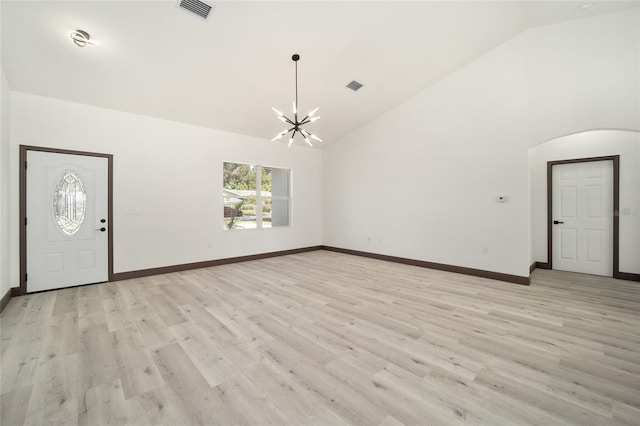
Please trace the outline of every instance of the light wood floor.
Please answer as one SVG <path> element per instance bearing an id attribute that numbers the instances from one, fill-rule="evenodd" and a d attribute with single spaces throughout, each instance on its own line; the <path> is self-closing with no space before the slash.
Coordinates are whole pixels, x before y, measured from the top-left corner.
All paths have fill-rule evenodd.
<path id="1" fill-rule="evenodd" d="M 568 273 L 536 270 L 532 286 L 528 287 L 323 251 L 295 255 L 146 278 L 42 293 L 12 299 L 2 315 L 2 425 L 199 424 L 249 425 L 286 424 L 342 425 L 551 424 L 640 424 L 640 284 Z"/>

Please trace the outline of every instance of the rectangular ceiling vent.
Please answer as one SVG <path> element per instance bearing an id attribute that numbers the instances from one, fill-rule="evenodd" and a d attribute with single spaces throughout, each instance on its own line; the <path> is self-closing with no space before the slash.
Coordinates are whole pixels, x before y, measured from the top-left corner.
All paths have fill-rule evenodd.
<path id="1" fill-rule="evenodd" d="M 351 81 L 346 87 L 354 91 L 356 91 L 363 87 L 363 84 L 360 83 L 354 80 L 355 81 Z"/>
<path id="2" fill-rule="evenodd" d="M 182 9 L 190 12 L 197 15 L 202 18 L 206 20 L 213 9 L 213 5 L 204 2 L 199 0 L 179 0 L 178 7 Z"/>

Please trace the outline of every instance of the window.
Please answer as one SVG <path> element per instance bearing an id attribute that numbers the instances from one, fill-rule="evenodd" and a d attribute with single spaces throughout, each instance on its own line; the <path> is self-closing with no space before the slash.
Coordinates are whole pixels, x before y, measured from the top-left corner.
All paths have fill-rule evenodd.
<path id="1" fill-rule="evenodd" d="M 223 194 L 224 210 L 223 219 L 224 229 L 259 229 L 285 226 L 289 226 L 290 220 L 290 170 L 257 165 L 252 165 L 224 162 L 223 167 Z"/>
<path id="2" fill-rule="evenodd" d="M 86 208 L 86 193 L 81 180 L 77 173 L 68 169 L 63 174 L 54 190 L 53 197 L 53 211 L 56 223 L 61 231 L 67 236 L 71 236 L 78 232 L 85 218 Z"/>

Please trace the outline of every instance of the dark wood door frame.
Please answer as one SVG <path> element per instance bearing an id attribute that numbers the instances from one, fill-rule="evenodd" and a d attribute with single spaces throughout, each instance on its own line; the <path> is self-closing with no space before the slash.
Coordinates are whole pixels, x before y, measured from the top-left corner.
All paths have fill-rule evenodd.
<path id="1" fill-rule="evenodd" d="M 535 266 L 545 269 L 552 269 L 552 252 L 553 204 L 553 177 L 552 170 L 553 166 L 563 164 L 603 161 L 613 161 L 613 262 L 613 270 L 612 274 L 614 278 L 628 279 L 628 277 L 622 277 L 629 274 L 621 274 L 619 270 L 619 210 L 620 176 L 620 155 L 610 155 L 612 156 L 593 157 L 565 160 L 551 161 L 547 162 L 547 242 L 547 263 L 539 263 Z"/>
<path id="2" fill-rule="evenodd" d="M 20 196 L 19 201 L 20 233 L 19 231 L 20 269 L 20 286 L 11 293 L 14 295 L 25 295 L 27 292 L 26 281 L 27 267 L 27 250 L 26 235 L 27 227 L 26 223 L 27 213 L 27 195 L 26 190 L 27 179 L 26 164 L 28 151 L 37 151 L 62 154 L 67 154 L 107 158 L 108 162 L 108 231 L 108 280 L 112 282 L 113 276 L 113 154 L 107 154 L 68 150 L 34 146 L 20 145 L 19 158 L 19 192 Z"/>

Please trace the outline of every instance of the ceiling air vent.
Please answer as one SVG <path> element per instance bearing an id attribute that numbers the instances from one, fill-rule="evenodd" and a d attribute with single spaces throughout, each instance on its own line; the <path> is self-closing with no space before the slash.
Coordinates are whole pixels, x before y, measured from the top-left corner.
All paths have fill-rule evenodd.
<path id="1" fill-rule="evenodd" d="M 360 88 L 364 86 L 360 83 L 354 80 L 355 81 L 351 81 L 346 87 L 354 91 L 356 91 L 360 89 Z"/>
<path id="2" fill-rule="evenodd" d="M 185 10 L 197 15 L 203 19 L 207 19 L 210 13 L 213 9 L 213 5 L 204 2 L 199 0 L 179 0 L 178 7 Z"/>

